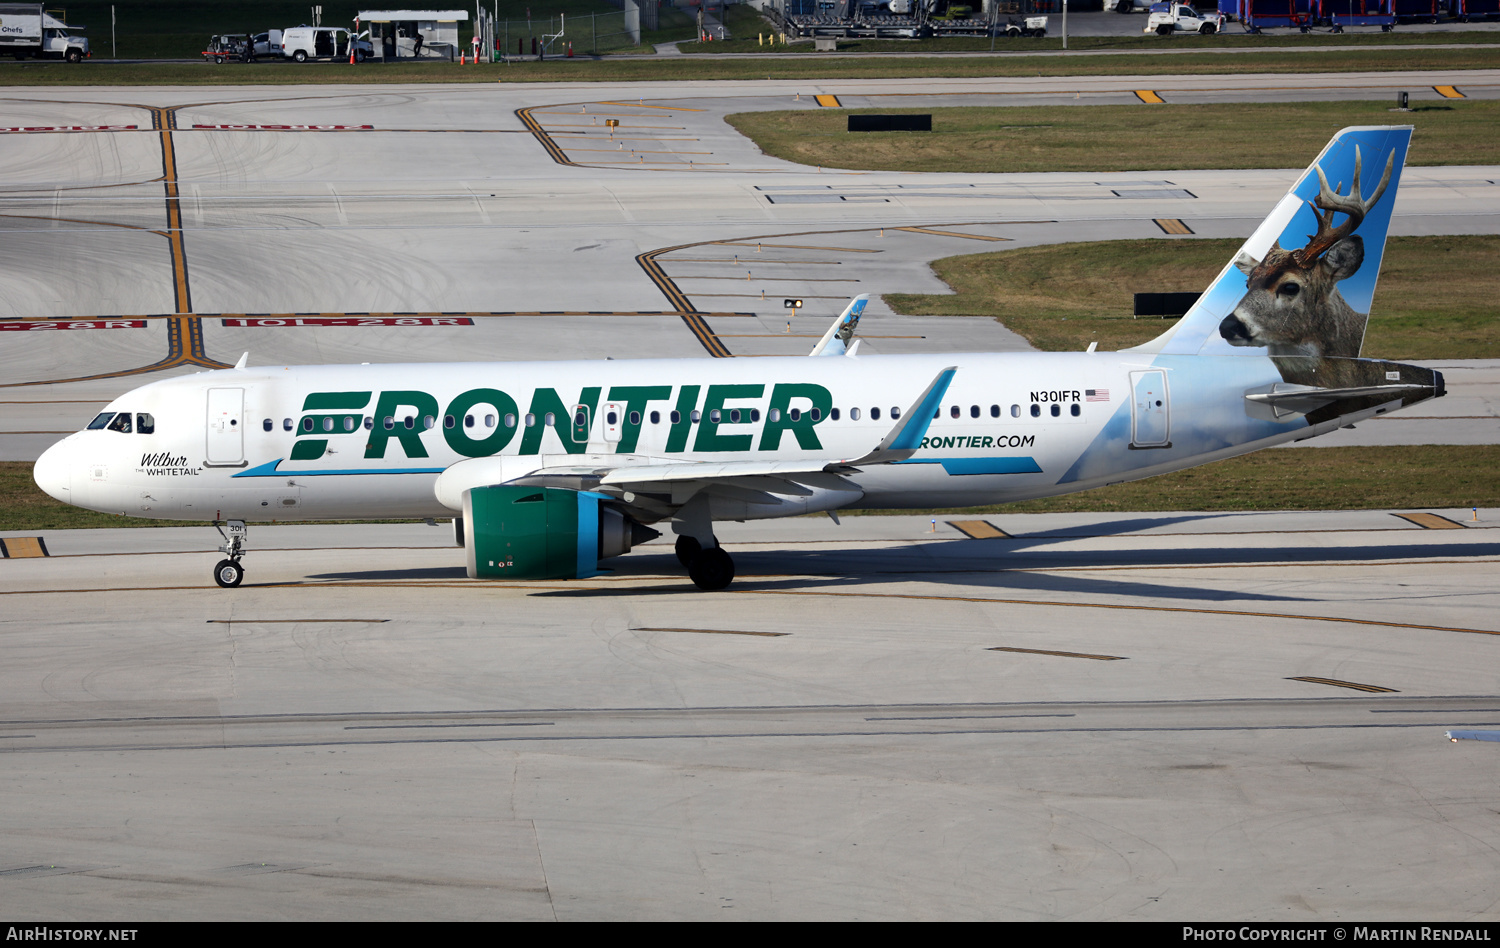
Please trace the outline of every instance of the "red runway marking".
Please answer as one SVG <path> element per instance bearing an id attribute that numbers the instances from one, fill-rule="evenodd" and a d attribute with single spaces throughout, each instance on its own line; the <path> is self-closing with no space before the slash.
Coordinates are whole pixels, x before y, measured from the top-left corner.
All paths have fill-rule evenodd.
<path id="1" fill-rule="evenodd" d="M 26 331 L 143 328 L 147 325 L 146 320 L 103 320 L 29 321 L 0 322 L 0 331 Z"/>
<path id="2" fill-rule="evenodd" d="M 194 124 L 191 128 L 210 130 L 286 130 L 309 131 L 336 130 L 373 130 L 374 126 L 368 125 L 293 125 L 271 124 Z"/>
<path id="3" fill-rule="evenodd" d="M 132 124 L 130 125 L 99 125 L 77 126 L 48 126 L 26 127 L 0 127 L 0 132 L 16 133 L 21 132 L 58 132 L 137 130 L 139 126 Z"/>
<path id="4" fill-rule="evenodd" d="M 391 326 L 402 327 L 425 326 L 473 326 L 473 320 L 468 317 L 297 317 L 275 318 L 240 317 L 221 319 L 221 326 L 235 328 L 324 327 L 328 326 L 359 327 Z"/>

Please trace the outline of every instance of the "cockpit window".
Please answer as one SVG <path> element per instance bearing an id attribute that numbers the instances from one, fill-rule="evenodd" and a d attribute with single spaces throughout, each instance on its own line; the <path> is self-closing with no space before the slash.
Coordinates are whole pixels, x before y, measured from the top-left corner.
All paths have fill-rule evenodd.
<path id="1" fill-rule="evenodd" d="M 126 412 L 122 412 L 117 415 L 112 422 L 106 426 L 108 430 L 125 433 L 132 433 L 132 422 L 130 413 Z"/>
<path id="2" fill-rule="evenodd" d="M 149 413 L 137 413 L 136 418 L 137 433 L 149 435 L 154 433 L 155 424 L 153 415 Z"/>
<path id="3" fill-rule="evenodd" d="M 114 416 L 114 412 L 106 412 L 100 414 L 92 421 L 87 425 L 87 430 L 96 430 L 103 429 Z"/>

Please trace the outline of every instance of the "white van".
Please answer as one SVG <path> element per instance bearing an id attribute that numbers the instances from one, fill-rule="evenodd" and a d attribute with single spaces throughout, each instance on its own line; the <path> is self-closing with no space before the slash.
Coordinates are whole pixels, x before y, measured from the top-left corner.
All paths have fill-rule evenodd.
<path id="1" fill-rule="evenodd" d="M 351 31 L 343 28 L 301 26 L 282 31 L 282 55 L 299 63 L 314 59 L 348 60 Z M 367 31 L 353 38 L 355 44 L 354 53 L 356 62 L 362 62 L 373 54 L 373 48 L 368 39 Z"/>

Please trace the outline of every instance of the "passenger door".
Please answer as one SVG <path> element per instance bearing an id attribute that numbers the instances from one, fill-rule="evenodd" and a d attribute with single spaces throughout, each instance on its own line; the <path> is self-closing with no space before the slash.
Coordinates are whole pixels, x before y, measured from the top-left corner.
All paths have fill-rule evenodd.
<path id="1" fill-rule="evenodd" d="M 210 388 L 207 395 L 206 464 L 213 466 L 237 466 L 244 464 L 243 439 L 243 412 L 244 390 L 240 388 Z"/>

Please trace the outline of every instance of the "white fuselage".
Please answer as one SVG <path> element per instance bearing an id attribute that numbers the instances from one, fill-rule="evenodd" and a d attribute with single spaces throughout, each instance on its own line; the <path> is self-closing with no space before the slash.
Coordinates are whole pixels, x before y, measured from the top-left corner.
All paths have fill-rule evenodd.
<path id="1" fill-rule="evenodd" d="M 1124 352 L 924 355 L 804 358 L 314 366 L 218 370 L 152 383 L 122 396 L 106 407 L 115 424 L 73 434 L 47 451 L 35 468 L 36 482 L 55 497 L 80 507 L 137 517 L 196 520 L 372 519 L 452 516 L 433 491 L 439 473 L 472 458 L 498 458 L 488 468 L 497 483 L 547 468 L 698 462 L 851 460 L 870 452 L 945 366 L 958 369 L 914 457 L 847 475 L 860 492 L 838 498 L 837 506 L 931 508 L 1005 502 L 1065 493 L 1175 470 L 1317 433 L 1299 413 L 1275 419 L 1246 407 L 1245 392 L 1280 380 L 1272 361 L 1260 356 L 1176 357 Z M 786 515 L 807 509 L 760 504 L 722 511 L 736 519 Z M 120 430 L 119 414 L 130 415 L 130 432 Z"/>

